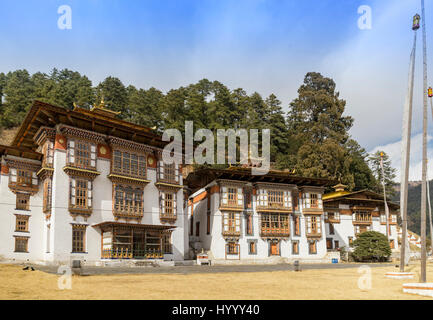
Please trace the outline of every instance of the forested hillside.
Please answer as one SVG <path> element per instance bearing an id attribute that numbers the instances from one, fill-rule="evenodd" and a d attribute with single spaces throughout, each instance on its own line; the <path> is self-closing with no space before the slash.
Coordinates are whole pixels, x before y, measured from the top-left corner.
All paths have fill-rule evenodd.
<path id="1" fill-rule="evenodd" d="M 412 183 L 412 186 L 409 186 L 408 193 L 408 229 L 414 232 L 419 235 L 420 234 L 421 216 L 420 210 L 421 206 L 421 183 Z M 433 202 L 433 180 L 429 181 L 430 197 Z M 400 202 L 400 193 L 398 192 L 392 200 L 398 203 Z M 431 234 L 430 233 L 429 227 L 428 212 L 428 206 L 427 208 L 427 235 Z"/>
<path id="2" fill-rule="evenodd" d="M 333 80 L 313 72 L 306 75 L 298 91 L 298 97 L 289 104 L 287 113 L 283 112 L 282 104 L 274 94 L 264 98 L 258 92 L 248 93 L 243 88 L 229 88 L 217 81 L 201 80 L 197 83 L 163 92 L 155 88 L 143 89 L 131 85 L 125 86 L 119 78 L 109 77 L 97 85 L 93 85 L 89 78 L 75 71 L 54 69 L 48 74 L 39 72 L 32 74 L 25 70 L 18 70 L 5 74 L 0 72 L 0 128 L 11 128 L 20 125 L 34 98 L 70 109 L 76 104 L 87 109 L 103 97 L 107 107 L 120 112 L 120 117 L 132 122 L 154 128 L 161 133 L 166 128 L 176 128 L 183 132 L 185 120 L 194 121 L 194 129 L 207 128 L 214 131 L 220 128 L 271 129 L 271 159 L 279 169 L 286 168 L 295 169 L 297 174 L 307 176 L 334 179 L 348 185 L 350 189 L 362 189 L 367 188 L 380 191 L 382 187 L 377 182 L 379 177 L 371 170 L 367 152 L 347 133 L 355 121 L 352 117 L 344 115 L 346 102 L 340 98 Z"/>

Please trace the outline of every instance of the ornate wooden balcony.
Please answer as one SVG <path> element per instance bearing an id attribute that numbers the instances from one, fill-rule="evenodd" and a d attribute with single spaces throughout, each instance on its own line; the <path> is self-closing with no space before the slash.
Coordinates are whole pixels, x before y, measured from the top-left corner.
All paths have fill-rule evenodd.
<path id="1" fill-rule="evenodd" d="M 263 237 L 290 237 L 290 229 L 288 228 L 280 228 L 266 227 L 262 227 L 260 232 L 260 236 Z"/>

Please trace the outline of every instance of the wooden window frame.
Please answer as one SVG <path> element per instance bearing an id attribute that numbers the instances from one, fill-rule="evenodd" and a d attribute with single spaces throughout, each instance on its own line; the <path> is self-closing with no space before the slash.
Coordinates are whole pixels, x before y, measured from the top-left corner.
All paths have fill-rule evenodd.
<path id="1" fill-rule="evenodd" d="M 254 234 L 253 216 L 252 214 L 247 214 L 245 217 L 245 225 L 246 229 L 245 231 L 247 236 L 253 236 Z"/>
<path id="2" fill-rule="evenodd" d="M 86 253 L 86 233 L 87 225 L 83 225 L 73 224 L 72 227 L 72 252 L 70 253 Z"/>
<path id="3" fill-rule="evenodd" d="M 175 163 L 168 164 L 161 160 L 161 161 L 158 162 L 158 173 L 157 175 L 158 181 L 163 182 L 174 184 L 179 184 L 180 182 L 180 171 L 179 164 L 174 162 Z"/>
<path id="4" fill-rule="evenodd" d="M 240 247 L 239 244 L 233 241 L 229 241 L 231 242 L 227 242 L 225 246 L 226 246 L 226 255 L 239 255 L 240 251 Z"/>
<path id="5" fill-rule="evenodd" d="M 242 187 L 232 186 L 228 185 L 230 186 L 224 186 L 221 188 L 220 195 L 220 207 L 239 208 L 241 209 L 245 207 L 243 189 Z"/>
<path id="6" fill-rule="evenodd" d="M 317 240 L 308 240 L 308 247 L 309 253 L 310 255 L 314 255 L 317 254 Z M 313 244 L 313 248 L 312 246 Z"/>
<path id="7" fill-rule="evenodd" d="M 16 221 L 15 228 L 15 232 L 29 232 L 29 216 L 25 215 L 16 215 Z"/>
<path id="8" fill-rule="evenodd" d="M 112 186 L 114 187 L 113 199 L 113 211 L 115 215 L 122 215 L 142 217 L 144 213 L 143 198 L 143 188 L 134 187 L 127 185 L 116 184 Z"/>
<path id="9" fill-rule="evenodd" d="M 15 236 L 15 245 L 14 252 L 17 253 L 28 253 L 28 247 L 29 237 L 27 237 Z M 25 245 L 25 249 L 23 249 L 21 250 L 19 243 L 20 241 L 24 241 Z"/>
<path id="10" fill-rule="evenodd" d="M 176 220 L 177 218 L 177 193 L 173 191 L 168 191 L 162 190 L 164 191 L 160 191 L 160 219 L 165 219 Z"/>
<path id="11" fill-rule="evenodd" d="M 287 214 L 277 213 L 261 213 L 261 234 L 266 236 L 267 235 L 279 235 L 290 236 L 290 230 L 289 217 Z"/>
<path id="12" fill-rule="evenodd" d="M 301 217 L 299 215 L 295 215 L 293 221 L 294 219 L 294 235 L 297 236 L 301 236 Z"/>
<path id="13" fill-rule="evenodd" d="M 43 185 L 43 211 L 44 213 L 48 213 L 51 211 L 52 205 L 52 178 L 48 177 L 44 180 Z"/>
<path id="14" fill-rule="evenodd" d="M 318 236 L 322 235 L 322 223 L 321 218 L 320 216 L 312 215 L 306 215 L 306 229 L 307 236 Z"/>
<path id="15" fill-rule="evenodd" d="M 30 193 L 18 192 L 16 194 L 16 210 L 19 210 L 30 211 Z"/>
<path id="16" fill-rule="evenodd" d="M 70 179 L 70 189 L 69 204 L 70 208 L 74 209 L 78 209 L 91 210 L 93 202 L 93 181 L 83 178 L 74 177 Z"/>
<path id="17" fill-rule="evenodd" d="M 300 243 L 299 240 L 296 240 L 292 241 L 292 255 L 299 255 L 300 248 L 299 247 Z M 296 251 L 295 249 L 296 247 Z"/>
<path id="18" fill-rule="evenodd" d="M 333 223 L 329 223 L 329 234 L 331 235 L 335 235 L 335 227 Z"/>
<path id="19" fill-rule="evenodd" d="M 143 179 L 147 179 L 147 166 L 146 155 L 140 153 L 121 150 L 114 150 L 112 154 L 111 171 L 112 173 L 132 177 L 137 177 Z"/>
<path id="20" fill-rule="evenodd" d="M 222 221 L 223 227 L 223 234 L 232 235 L 240 235 L 241 231 L 241 220 L 240 213 L 238 212 L 233 212 L 229 211 L 231 212 L 223 212 L 223 217 Z"/>
<path id="21" fill-rule="evenodd" d="M 87 169 L 96 169 L 97 151 L 96 144 L 89 141 L 77 139 L 68 139 L 67 157 L 67 161 L 68 165 L 78 168 Z"/>
<path id="22" fill-rule="evenodd" d="M 248 254 L 251 255 L 257 255 L 257 245 L 258 241 L 256 240 L 248 240 Z"/>

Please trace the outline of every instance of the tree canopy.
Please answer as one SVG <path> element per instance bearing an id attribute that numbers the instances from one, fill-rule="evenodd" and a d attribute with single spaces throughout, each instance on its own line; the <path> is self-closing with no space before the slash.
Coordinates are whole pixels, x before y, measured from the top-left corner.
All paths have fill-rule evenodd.
<path id="1" fill-rule="evenodd" d="M 172 89 L 165 93 L 153 87 L 148 89 L 137 88 L 132 85 L 125 86 L 120 79 L 110 76 L 95 86 L 85 75 L 67 69 L 61 70 L 54 69 L 48 74 L 37 72 L 32 75 L 26 70 L 18 70 L 5 74 L 0 72 L 0 127 L 9 128 L 20 124 L 31 105 L 32 100 L 37 99 L 70 109 L 76 104 L 86 109 L 103 99 L 107 108 L 120 112 L 119 117 L 134 123 L 150 127 L 160 133 L 167 128 L 174 128 L 184 132 L 185 121 L 193 121 L 195 129 L 206 128 L 215 132 L 218 129 L 271 129 L 271 160 L 278 169 L 294 169 L 300 175 L 338 180 L 353 189 L 377 188 L 378 184 L 375 167 L 369 167 L 368 153 L 350 136 L 349 131 L 355 119 L 345 114 L 346 101 L 340 98 L 333 80 L 314 72 L 308 73 L 298 91 L 298 96 L 289 104 L 287 113 L 275 94 L 264 97 L 257 92 L 249 94 L 242 88 L 231 89 L 219 82 L 203 79 L 193 84 Z"/>

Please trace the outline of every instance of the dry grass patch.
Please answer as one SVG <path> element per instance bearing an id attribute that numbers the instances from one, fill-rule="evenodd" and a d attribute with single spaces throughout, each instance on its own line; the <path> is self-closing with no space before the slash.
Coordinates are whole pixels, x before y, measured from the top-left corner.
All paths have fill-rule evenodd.
<path id="1" fill-rule="evenodd" d="M 195 300 L 218 299 L 258 299 L 265 300 L 288 299 L 379 299 L 383 300 L 402 299 L 429 299 L 415 295 L 403 294 L 402 289 L 402 284 L 411 281 L 388 279 L 384 277 L 384 273 L 397 270 L 391 267 L 383 268 L 371 268 L 372 274 L 372 289 L 364 292 L 358 288 L 358 280 L 361 275 L 356 268 L 347 269 L 307 270 L 300 272 L 284 271 L 272 272 L 191 274 L 187 275 L 175 274 L 145 274 L 121 275 L 73 276 L 72 290 L 60 290 L 57 285 L 59 276 L 38 271 L 23 271 L 21 266 L 5 265 L 0 265 L 0 299 L 190 299 Z M 428 279 L 433 280 L 433 266 L 429 266 Z"/>

